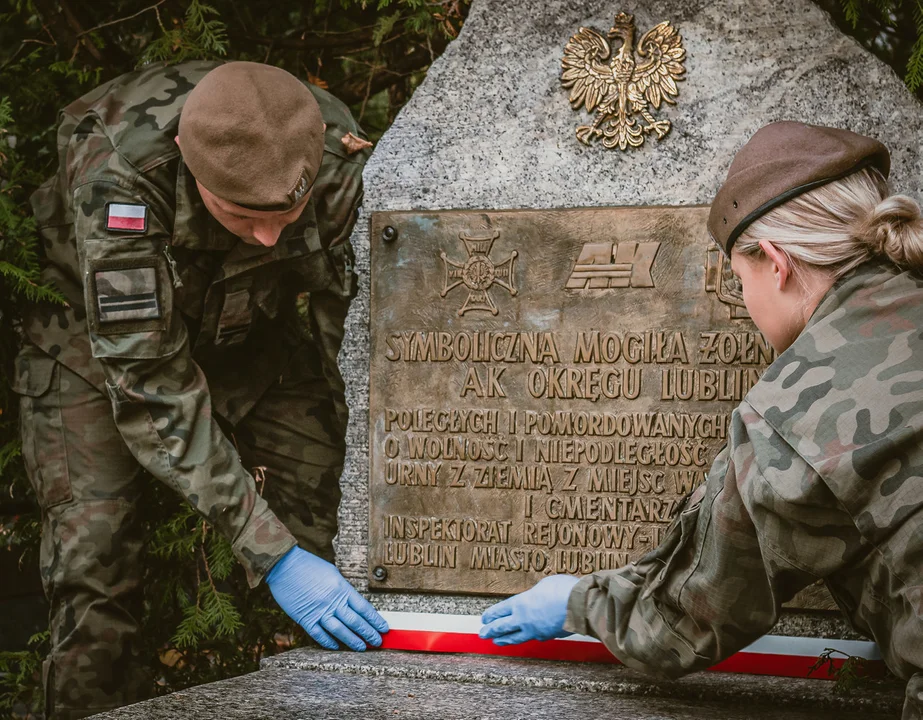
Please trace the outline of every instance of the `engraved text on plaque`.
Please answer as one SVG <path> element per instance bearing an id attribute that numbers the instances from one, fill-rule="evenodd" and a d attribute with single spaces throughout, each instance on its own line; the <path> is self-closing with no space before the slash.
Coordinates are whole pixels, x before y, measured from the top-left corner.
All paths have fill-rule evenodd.
<path id="1" fill-rule="evenodd" d="M 748 318 L 735 279 L 705 233 L 706 207 L 564 209 L 560 210 L 409 212 L 374 213 L 372 221 L 371 400 L 370 409 L 370 581 L 372 588 L 506 594 L 522 591 L 550 573 L 583 574 L 622 566 L 658 544 L 680 500 L 704 479 L 713 458 L 726 440 L 729 415 L 774 357 L 774 351 Z"/>

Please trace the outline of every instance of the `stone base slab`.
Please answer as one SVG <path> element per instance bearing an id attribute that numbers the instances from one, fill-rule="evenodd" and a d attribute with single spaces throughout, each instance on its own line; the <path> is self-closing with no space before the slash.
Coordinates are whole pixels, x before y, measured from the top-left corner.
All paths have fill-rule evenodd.
<path id="1" fill-rule="evenodd" d="M 94 717 L 100 720 L 172 720 L 176 718 L 238 720 L 293 718 L 473 720 L 480 717 L 506 720 L 581 717 L 613 717 L 628 720 L 653 718 L 731 720 L 786 718 L 790 720 L 874 720 L 899 717 L 903 698 L 902 686 L 892 682 L 876 682 L 849 695 L 837 695 L 834 683 L 822 680 L 798 679 L 702 672 L 674 682 L 652 679 L 624 667 L 475 656 L 376 651 L 349 653 L 302 648 L 263 661 L 261 672 L 194 688 Z"/>

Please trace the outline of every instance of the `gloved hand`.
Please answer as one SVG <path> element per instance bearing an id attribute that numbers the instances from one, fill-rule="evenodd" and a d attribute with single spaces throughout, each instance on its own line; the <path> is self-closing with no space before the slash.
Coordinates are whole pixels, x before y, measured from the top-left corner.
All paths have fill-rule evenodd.
<path id="1" fill-rule="evenodd" d="M 487 609 L 482 616 L 483 626 L 479 633 L 480 638 L 493 639 L 497 646 L 517 644 L 531 640 L 546 640 L 563 637 L 571 634 L 562 630 L 566 617 L 568 599 L 572 588 L 580 581 L 577 577 L 560 574 L 545 578 L 528 590 L 498 603 Z"/>
<path id="2" fill-rule="evenodd" d="M 339 648 L 338 640 L 353 650 L 362 651 L 366 649 L 366 644 L 378 647 L 382 641 L 380 634 L 389 631 L 387 623 L 368 601 L 363 598 L 342 576 L 335 566 L 298 547 L 294 547 L 273 566 L 266 578 L 267 583 L 274 598 L 284 611 L 304 628 L 313 639 L 323 647 L 334 650 Z"/>

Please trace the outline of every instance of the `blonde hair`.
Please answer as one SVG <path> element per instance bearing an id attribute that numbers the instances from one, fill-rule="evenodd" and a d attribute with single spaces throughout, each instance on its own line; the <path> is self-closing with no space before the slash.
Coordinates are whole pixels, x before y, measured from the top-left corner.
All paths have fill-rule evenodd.
<path id="1" fill-rule="evenodd" d="M 734 247 L 745 256 L 762 253 L 758 243 L 767 239 L 788 256 L 795 266 L 812 266 L 836 280 L 867 260 L 884 256 L 903 269 L 923 271 L 923 217 L 916 201 L 906 195 L 890 195 L 887 182 L 876 169 L 867 168 L 802 194 L 769 211 L 751 224 L 738 239 Z"/>

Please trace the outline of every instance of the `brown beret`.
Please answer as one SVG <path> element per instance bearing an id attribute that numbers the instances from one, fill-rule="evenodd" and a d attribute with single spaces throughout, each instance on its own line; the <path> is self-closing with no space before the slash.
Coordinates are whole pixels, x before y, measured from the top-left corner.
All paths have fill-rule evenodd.
<path id="1" fill-rule="evenodd" d="M 310 90 L 291 74 L 277 67 L 252 62 L 230 62 L 209 71 L 190 93 L 181 112 L 178 134 L 182 156 L 193 176 L 210 192 L 222 199 L 255 210 L 287 210 L 297 205 L 312 186 L 321 164 L 324 148 L 324 123 L 318 104 Z"/>
<path id="2" fill-rule="evenodd" d="M 735 155 L 726 179 L 712 203 L 707 226 L 710 234 L 726 254 L 730 254 L 733 244 L 751 223 L 772 209 L 803 193 L 867 167 L 875 167 L 887 178 L 890 168 L 890 157 L 887 148 L 880 141 L 845 130 L 786 121 L 774 123 L 761 128 Z"/>

